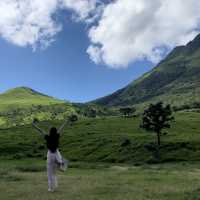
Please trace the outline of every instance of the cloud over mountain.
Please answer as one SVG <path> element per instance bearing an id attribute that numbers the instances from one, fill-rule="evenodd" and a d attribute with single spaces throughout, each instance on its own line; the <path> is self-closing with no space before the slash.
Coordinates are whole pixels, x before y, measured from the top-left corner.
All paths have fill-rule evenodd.
<path id="1" fill-rule="evenodd" d="M 156 0 L 152 1 L 146 0 L 118 0 L 108 4 L 105 8 L 101 18 L 97 25 L 92 27 L 89 32 L 89 37 L 92 43 L 87 51 L 94 62 L 97 63 L 102 62 L 114 68 L 123 67 L 127 67 L 128 64 L 135 61 L 146 59 L 152 62 L 157 63 L 167 51 L 177 45 L 182 45 L 186 43 L 197 35 L 200 27 L 200 2 L 193 0 Z"/>

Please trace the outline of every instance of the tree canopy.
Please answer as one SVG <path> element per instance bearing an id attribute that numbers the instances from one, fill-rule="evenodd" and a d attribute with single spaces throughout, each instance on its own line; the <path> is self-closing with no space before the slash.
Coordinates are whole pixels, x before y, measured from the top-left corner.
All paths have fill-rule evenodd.
<path id="1" fill-rule="evenodd" d="M 149 106 L 144 112 L 142 117 L 142 121 L 141 128 L 143 128 L 148 131 L 155 132 L 157 135 L 157 143 L 159 147 L 160 145 L 160 136 L 162 132 L 163 129 L 169 128 L 171 127 L 170 123 L 174 118 L 172 115 L 172 111 L 170 105 L 163 105 L 163 102 L 159 102 L 155 104 L 150 104 Z"/>

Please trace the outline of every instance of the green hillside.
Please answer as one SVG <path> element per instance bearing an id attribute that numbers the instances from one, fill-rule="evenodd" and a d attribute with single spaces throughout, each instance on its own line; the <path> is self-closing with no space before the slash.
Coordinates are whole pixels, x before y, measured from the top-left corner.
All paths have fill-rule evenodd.
<path id="1" fill-rule="evenodd" d="M 11 107 L 24 107 L 33 105 L 47 105 L 54 104 L 63 103 L 64 101 L 59 100 L 49 96 L 43 94 L 26 87 L 19 87 L 17 88 L 11 89 L 7 91 L 4 93 L 0 94 L 0 111 L 2 111 L 6 110 Z"/>
<path id="2" fill-rule="evenodd" d="M 32 119 L 36 117 L 41 120 L 50 120 L 54 119 L 61 120 L 66 116 L 74 112 L 75 112 L 74 106 L 70 103 L 63 101 L 57 99 L 43 94 L 29 88 L 25 87 L 19 87 L 7 91 L 4 93 L 0 94 L 0 127 L 7 127 L 25 124 L 31 123 Z"/>
<path id="3" fill-rule="evenodd" d="M 137 80 L 130 83 L 127 87 L 123 88 L 112 94 L 92 102 L 100 105 L 115 106 L 122 106 L 138 104 L 143 104 L 155 101 L 161 100 L 165 102 L 170 103 L 175 106 L 189 105 L 195 103 L 200 102 L 200 34 L 196 38 L 185 46 L 176 47 L 169 55 L 152 70 L 141 77 Z"/>
<path id="4" fill-rule="evenodd" d="M 61 150 L 64 155 L 72 161 L 99 162 L 122 163 L 131 163 L 135 164 L 144 163 L 151 163 L 154 159 L 154 151 L 151 147 L 156 143 L 156 138 L 154 134 L 148 133 L 139 128 L 141 117 L 132 118 L 112 117 L 103 117 L 105 118 L 89 119 L 82 118 L 72 126 L 66 126 L 61 139 Z M 175 122 L 172 123 L 172 128 L 168 130 L 169 134 L 161 136 L 161 162 L 194 161 L 200 161 L 200 136 L 199 132 L 200 126 L 200 113 L 196 112 L 179 112 L 175 114 Z M 43 139 L 30 125 L 26 125 L 2 130 L 0 130 L 0 152 L 4 152 L 1 157 L 12 159 L 29 158 L 38 157 L 42 158 L 46 156 L 46 147 Z M 49 122 L 40 122 L 40 126 L 45 130 L 48 131 L 51 126 L 59 127 L 62 123 L 62 121 L 51 121 Z"/>
<path id="5" fill-rule="evenodd" d="M 38 118 L 40 121 L 53 120 L 62 120 L 71 114 L 76 114 L 80 117 L 92 117 L 110 115 L 117 114 L 114 110 L 101 106 L 94 104 L 90 104 L 72 103 L 60 100 L 46 95 L 38 92 L 30 88 L 24 87 L 19 87 L 7 91 L 4 93 L 0 94 L 0 127 L 6 127 L 17 126 L 31 123 L 34 118 Z"/>

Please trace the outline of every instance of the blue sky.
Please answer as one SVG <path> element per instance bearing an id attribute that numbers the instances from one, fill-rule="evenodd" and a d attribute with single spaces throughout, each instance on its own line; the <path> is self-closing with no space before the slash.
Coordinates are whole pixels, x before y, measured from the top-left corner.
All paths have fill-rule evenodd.
<path id="1" fill-rule="evenodd" d="M 88 54 L 85 52 L 89 44 L 88 38 L 85 32 L 85 26 L 80 23 L 76 23 L 70 22 L 56 37 L 56 41 L 48 48 L 44 50 L 38 50 L 35 52 L 29 47 L 18 47 L 2 39 L 0 41 L 0 61 L 1 71 L 0 76 L 1 84 L 0 93 L 11 88 L 21 86 L 27 86 L 44 93 L 61 99 L 64 99 L 75 102 L 85 102 L 109 94 L 122 87 L 123 87 L 142 74 L 147 71 L 152 67 L 152 64 L 148 62 L 140 62 L 130 65 L 130 67 L 125 69 L 112 69 L 100 64 L 97 65 L 90 60 Z"/>
<path id="2" fill-rule="evenodd" d="M 123 87 L 154 67 L 160 60 L 164 58 L 171 49 L 178 45 L 183 45 L 190 41 L 198 34 L 200 17 L 200 3 L 193 0 L 185 0 L 184 5 L 178 0 L 171 1 L 169 0 L 164 1 L 160 0 L 155 1 L 143 0 L 118 0 L 114 1 L 110 0 L 78 0 L 74 1 L 68 0 L 19 0 L 0 0 L 0 65 L 1 69 L 0 78 L 1 83 L 0 92 L 4 92 L 8 89 L 21 86 L 26 86 L 32 88 L 48 95 L 74 102 L 86 102 L 109 94 Z"/>

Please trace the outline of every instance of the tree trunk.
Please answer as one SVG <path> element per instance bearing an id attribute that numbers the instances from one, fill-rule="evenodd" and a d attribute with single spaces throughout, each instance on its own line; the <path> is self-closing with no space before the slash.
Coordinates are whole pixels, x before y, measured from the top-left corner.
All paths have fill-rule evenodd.
<path id="1" fill-rule="evenodd" d="M 155 157 L 159 162 L 161 158 L 160 155 L 160 143 L 161 145 L 160 137 L 160 133 L 158 130 L 157 135 L 157 148 L 155 153 Z"/>
<path id="2" fill-rule="evenodd" d="M 157 142 L 159 148 L 160 146 L 160 142 L 161 144 L 160 139 L 160 132 L 157 132 Z"/>

